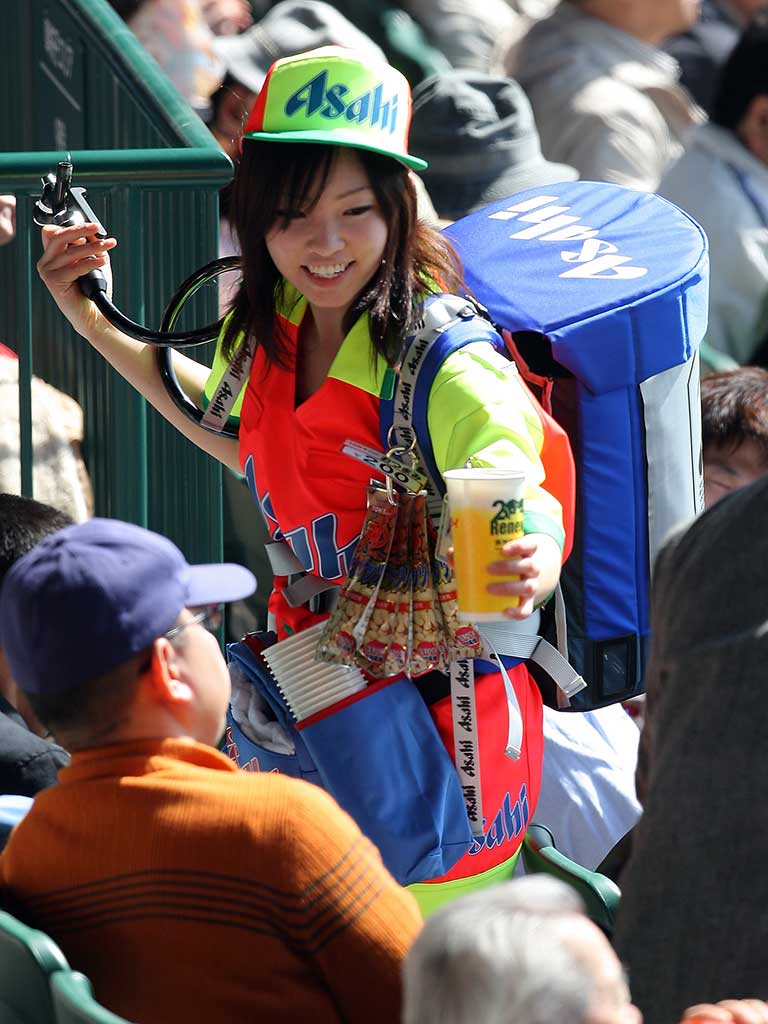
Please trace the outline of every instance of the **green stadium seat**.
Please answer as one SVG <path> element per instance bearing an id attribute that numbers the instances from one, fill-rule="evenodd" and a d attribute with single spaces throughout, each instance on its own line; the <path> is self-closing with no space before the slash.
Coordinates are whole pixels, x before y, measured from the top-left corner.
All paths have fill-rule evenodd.
<path id="1" fill-rule="evenodd" d="M 544 826 L 532 822 L 528 828 L 524 839 L 522 853 L 526 873 L 545 873 L 556 877 L 576 890 L 584 902 L 588 916 L 608 935 L 612 934 L 621 893 L 616 883 L 606 876 L 581 866 L 558 851 L 552 833 Z"/>
<path id="2" fill-rule="evenodd" d="M 90 981 L 86 976 L 78 972 L 68 970 L 56 973 L 51 979 L 51 987 L 56 1024 L 129 1024 L 126 1019 L 110 1011 L 95 999 Z"/>
<path id="3" fill-rule="evenodd" d="M 28 927 L 9 913 L 0 911 L 0 1020 L 5 1024 L 52 1024 L 54 1014 L 50 988 L 50 976 L 70 969 L 66 959 L 54 941 L 41 931 Z"/>

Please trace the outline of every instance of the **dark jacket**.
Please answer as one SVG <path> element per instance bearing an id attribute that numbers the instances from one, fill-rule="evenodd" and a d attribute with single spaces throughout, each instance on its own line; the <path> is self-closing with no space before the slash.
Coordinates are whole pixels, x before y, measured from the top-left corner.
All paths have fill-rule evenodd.
<path id="1" fill-rule="evenodd" d="M 55 783 L 58 777 L 58 771 L 69 763 L 69 755 L 63 748 L 37 736 L 29 729 L 21 716 L 10 703 L 0 696 L 0 794 L 15 794 L 33 797 L 40 790 Z"/>
<path id="2" fill-rule="evenodd" d="M 622 894 L 614 937 L 617 952 L 628 968 L 634 1001 L 641 1008 L 646 1024 L 670 1024 L 690 1005 L 733 997 L 767 998 L 768 901 L 764 890 L 768 852 L 768 769 L 765 739 L 768 650 L 768 475 L 720 500 L 663 548 L 655 566 L 652 601 L 652 657 L 648 669 L 642 772 L 644 812 L 633 833 L 632 856 L 620 879 Z"/>

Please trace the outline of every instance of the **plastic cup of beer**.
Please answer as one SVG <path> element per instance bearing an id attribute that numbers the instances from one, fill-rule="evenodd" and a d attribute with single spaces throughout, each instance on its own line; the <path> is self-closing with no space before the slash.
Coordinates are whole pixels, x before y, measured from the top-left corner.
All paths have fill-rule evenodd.
<path id="1" fill-rule="evenodd" d="M 490 575 L 487 570 L 488 565 L 503 558 L 502 549 L 507 542 L 523 535 L 523 510 L 526 474 L 520 469 L 464 468 L 443 473 L 447 488 L 450 515 L 459 618 L 465 621 L 482 622 L 504 620 L 504 610 L 519 605 L 518 596 L 490 594 L 486 588 L 490 582 L 518 581 L 518 575 Z"/>

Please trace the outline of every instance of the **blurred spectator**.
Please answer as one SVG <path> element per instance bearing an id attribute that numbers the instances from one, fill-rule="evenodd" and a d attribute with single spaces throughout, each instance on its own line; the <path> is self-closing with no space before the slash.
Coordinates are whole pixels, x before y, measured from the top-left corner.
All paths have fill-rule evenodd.
<path id="1" fill-rule="evenodd" d="M 706 375 L 701 381 L 702 431 L 704 470 L 705 504 L 708 508 L 730 492 L 750 483 L 768 471 L 768 370 L 756 367 L 743 367 Z"/>
<path id="2" fill-rule="evenodd" d="M 180 94 L 204 120 L 208 115 L 211 96 L 221 83 L 224 71 L 213 49 L 214 34 L 205 19 L 200 0 L 110 0 L 112 5 L 172 82 Z"/>
<path id="3" fill-rule="evenodd" d="M 93 513 L 93 495 L 81 448 L 83 440 L 83 415 L 81 407 L 74 399 L 34 376 L 31 383 L 33 462 L 33 490 L 38 499 L 63 510 L 75 521 L 82 521 Z M 21 462 L 19 420 L 19 363 L 14 353 L 0 344 L 0 491 L 18 494 L 21 490 Z"/>
<path id="4" fill-rule="evenodd" d="M 3 651 L 0 646 L 0 794 L 14 794 L 31 797 L 44 788 L 56 783 L 59 769 L 69 764 L 69 755 L 62 747 L 43 738 L 46 732 L 14 679 Z M 12 565 L 48 535 L 71 524 L 70 518 L 59 510 L 31 499 L 0 492 L 0 587 Z"/>
<path id="5" fill-rule="evenodd" d="M 253 22 L 253 13 L 251 3 L 247 0 L 201 0 L 201 7 L 204 18 L 214 35 L 232 35 L 240 33 L 249 28 Z"/>
<path id="6" fill-rule="evenodd" d="M 508 5 L 514 11 L 527 19 L 531 24 L 551 14 L 559 0 L 507 0 Z"/>
<path id="7" fill-rule="evenodd" d="M 542 155 L 537 131 L 529 101 L 516 81 L 477 72 L 457 70 L 426 79 L 414 89 L 410 140 L 412 146 L 430 165 L 420 173 L 438 216 L 444 220 L 455 220 L 488 204 L 530 187 L 575 179 L 578 175 L 572 167 L 547 161 Z"/>
<path id="8" fill-rule="evenodd" d="M 405 2 L 382 3 L 378 0 L 335 0 L 333 6 L 384 51 L 386 60 L 405 75 L 412 87 L 430 74 L 450 68 L 449 60 L 428 37 L 428 32 L 410 13 Z"/>
<path id="9" fill-rule="evenodd" d="M 697 103 L 710 113 L 716 83 L 723 66 L 737 42 L 741 31 L 756 11 L 765 4 L 765 0 L 702 0 L 699 18 L 688 31 L 674 36 L 665 42 L 664 49 L 677 60 L 681 70 L 681 82 L 690 91 Z"/>
<path id="10" fill-rule="evenodd" d="M 93 499 L 90 482 L 82 456 L 83 426 L 82 410 L 75 400 L 34 376 L 32 382 L 33 455 L 33 488 L 39 498 L 65 510 L 65 514 L 75 521 L 82 521 L 93 512 Z M 0 493 L 18 494 L 21 490 L 18 361 L 15 353 L 0 342 Z M 0 246 L 10 243 L 15 239 L 15 221 L 16 199 L 15 195 L 0 195 Z"/>
<path id="11" fill-rule="evenodd" d="M 768 530 L 768 474 L 718 502 L 664 546 L 655 565 L 652 599 L 653 652 L 647 675 L 647 706 L 639 787 L 645 810 L 633 833 L 632 856 L 620 880 L 622 891 L 615 936 L 616 949 L 629 968 L 634 995 L 649 1024 L 669 1024 L 691 1002 L 749 993 L 764 999 L 768 994 L 765 952 L 768 930 L 762 889 L 768 845 L 764 808 L 768 807 L 768 774 L 764 760 L 765 667 L 768 656 Z"/>
<path id="12" fill-rule="evenodd" d="M 681 154 L 689 129 L 704 119 L 704 114 L 678 82 L 676 63 L 658 48 L 665 38 L 692 25 L 698 11 L 698 0 L 668 0 L 650 3 L 646 0 L 563 0 L 550 17 L 533 25 L 517 52 L 507 63 L 507 73 L 517 78 L 531 100 L 545 156 L 551 160 L 569 163 L 576 167 L 582 179 L 614 182 L 632 188 L 655 190 L 667 165 Z"/>
<path id="13" fill-rule="evenodd" d="M 713 102 L 712 123 L 700 126 L 692 136 L 689 149 L 663 177 L 658 191 L 690 214 L 705 229 L 710 241 L 711 273 L 709 322 L 705 340 L 708 346 L 742 364 L 750 363 L 768 328 L 763 315 L 768 292 L 768 7 L 745 31 L 723 69 Z"/>
<path id="14" fill-rule="evenodd" d="M 444 54 L 452 68 L 500 76 L 504 75 L 504 60 L 522 40 L 532 24 L 550 14 L 560 0 L 470 0 L 401 0 L 402 6 L 425 30 L 429 42 Z"/>
<path id="15" fill-rule="evenodd" d="M 561 0 L 507 0 L 508 4 L 514 13 L 516 20 L 513 34 L 506 47 L 500 54 L 500 66 L 498 70 L 503 74 L 504 66 L 513 66 L 517 48 L 533 24 L 551 14 Z"/>
<path id="16" fill-rule="evenodd" d="M 622 967 L 603 933 L 584 914 L 583 904 L 575 891 L 556 879 L 539 874 L 490 887 L 451 902 L 428 919 L 404 962 L 404 1024 L 640 1024 L 640 1015 L 631 999 Z"/>
<path id="17" fill-rule="evenodd" d="M 16 199 L 14 195 L 0 195 L 0 246 L 7 244 L 15 238 L 15 221 Z"/>
<path id="18" fill-rule="evenodd" d="M 550 15 L 560 0 L 507 0 L 508 6 L 531 24 Z"/>
<path id="19" fill-rule="evenodd" d="M 424 29 L 430 42 L 445 55 L 451 67 L 482 73 L 501 73 L 503 54 L 520 38 L 522 18 L 503 0 L 402 0 L 401 5 Z"/>

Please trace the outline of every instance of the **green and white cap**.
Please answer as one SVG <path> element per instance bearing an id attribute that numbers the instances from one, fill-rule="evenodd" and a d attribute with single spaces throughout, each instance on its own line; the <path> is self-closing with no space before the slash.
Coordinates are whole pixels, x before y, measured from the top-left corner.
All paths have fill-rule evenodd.
<path id="1" fill-rule="evenodd" d="M 398 70 L 386 63 L 377 63 L 351 49 L 329 46 L 276 60 L 272 65 L 245 126 L 243 138 L 292 143 L 321 143 L 363 149 L 393 157 L 413 169 L 424 170 L 427 162 L 408 154 L 408 134 L 411 117 L 411 93 L 408 81 Z"/>

